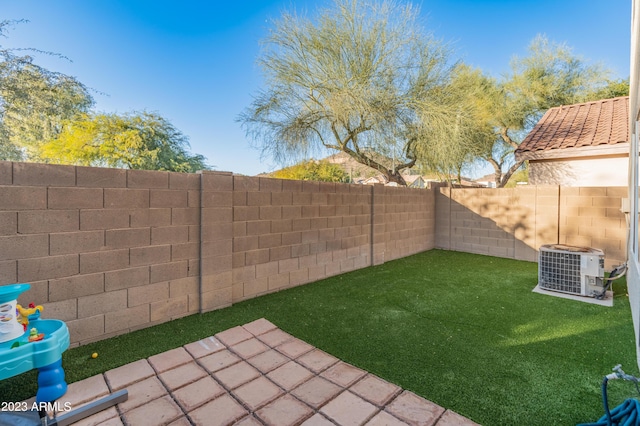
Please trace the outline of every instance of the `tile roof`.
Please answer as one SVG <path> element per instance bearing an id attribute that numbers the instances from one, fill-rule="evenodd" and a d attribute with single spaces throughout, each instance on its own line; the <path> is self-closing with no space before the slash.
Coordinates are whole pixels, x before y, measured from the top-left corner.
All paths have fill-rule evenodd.
<path id="1" fill-rule="evenodd" d="M 550 108 L 527 136 L 516 151 L 516 155 L 528 152 L 539 152 L 557 149 L 589 147 L 604 145 L 612 145 L 628 142 L 628 112 L 629 96 Z"/>

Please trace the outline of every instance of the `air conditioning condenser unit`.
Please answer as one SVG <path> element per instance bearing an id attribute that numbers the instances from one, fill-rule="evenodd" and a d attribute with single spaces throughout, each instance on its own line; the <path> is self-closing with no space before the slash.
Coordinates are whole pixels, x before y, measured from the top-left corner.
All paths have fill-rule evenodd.
<path id="1" fill-rule="evenodd" d="M 554 291 L 583 296 L 595 296 L 603 292 L 604 286 L 604 254 L 602 250 L 586 247 L 581 247 L 558 244 L 542 245 L 539 250 L 539 261 L 538 265 L 539 279 L 538 285 L 541 289 Z"/>

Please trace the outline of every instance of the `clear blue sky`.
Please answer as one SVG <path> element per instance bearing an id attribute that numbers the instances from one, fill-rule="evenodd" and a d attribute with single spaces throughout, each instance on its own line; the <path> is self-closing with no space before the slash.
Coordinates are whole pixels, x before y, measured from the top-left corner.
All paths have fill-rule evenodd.
<path id="1" fill-rule="evenodd" d="M 49 57 L 39 57 L 37 62 L 52 70 L 71 74 L 93 89 L 98 111 L 122 113 L 137 110 L 159 112 L 190 138 L 192 151 L 205 155 L 216 169 L 251 175 L 279 168 L 269 159 L 260 160 L 260 152 L 251 148 L 236 118 L 249 103 L 262 84 L 261 70 L 255 65 L 260 41 L 268 31 L 270 19 L 278 17 L 283 10 L 313 13 L 319 5 L 329 5 L 331 0 L 240 0 L 230 1 L 208 0 L 104 0 L 0 0 L 0 19 L 26 19 L 31 22 L 16 26 L 0 44 L 6 47 L 30 47 L 62 54 L 72 59 L 72 63 Z M 453 46 L 457 57 L 495 76 L 507 72 L 511 56 L 525 54 L 527 46 L 536 34 L 545 34 L 551 40 L 565 43 L 586 60 L 601 63 L 612 70 L 614 78 L 628 78 L 631 0 L 424 0 L 420 5 L 427 29 Z"/>

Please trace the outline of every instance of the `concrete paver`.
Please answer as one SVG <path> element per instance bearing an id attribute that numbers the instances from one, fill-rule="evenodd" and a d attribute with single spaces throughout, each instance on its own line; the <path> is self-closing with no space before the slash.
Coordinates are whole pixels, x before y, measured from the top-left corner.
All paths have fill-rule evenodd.
<path id="1" fill-rule="evenodd" d="M 280 396 L 283 392 L 283 390 L 264 376 L 261 376 L 256 379 L 244 384 L 233 391 L 233 394 L 248 407 L 253 411 L 258 409 Z"/>
<path id="2" fill-rule="evenodd" d="M 208 373 L 194 361 L 177 367 L 159 374 L 160 379 L 170 391 L 175 391 L 181 387 L 194 382 L 208 375 Z"/>
<path id="3" fill-rule="evenodd" d="M 290 395 L 286 394 L 256 412 L 257 416 L 269 426 L 285 426 L 296 425 L 306 418 L 311 416 L 313 413 L 312 409 L 295 398 Z"/>
<path id="4" fill-rule="evenodd" d="M 364 400 L 358 396 L 346 390 L 319 410 L 331 419 L 339 424 L 347 426 L 355 426 L 363 424 L 375 414 L 379 409 L 372 404 Z"/>
<path id="5" fill-rule="evenodd" d="M 197 359 L 227 348 L 219 341 L 219 340 L 212 336 L 186 345 L 184 347 L 191 355 L 193 357 Z"/>
<path id="6" fill-rule="evenodd" d="M 199 425 L 214 426 L 220 426 L 232 424 L 241 418 L 247 415 L 248 411 L 243 408 L 237 401 L 227 394 L 225 394 L 211 401 L 189 413 L 189 416 L 193 422 Z"/>
<path id="7" fill-rule="evenodd" d="M 350 391 L 379 407 L 386 405 L 389 401 L 401 392 L 402 390 L 399 386 L 392 384 L 377 377 L 372 375 L 368 375 L 350 387 Z"/>
<path id="8" fill-rule="evenodd" d="M 294 361 L 290 361 L 267 374 L 267 377 L 286 390 L 290 390 L 312 377 L 313 373 L 304 367 Z"/>
<path id="9" fill-rule="evenodd" d="M 149 357 L 148 361 L 155 370 L 160 373 L 176 367 L 193 361 L 193 357 L 182 347 L 180 347 L 160 354 Z"/>
<path id="10" fill-rule="evenodd" d="M 354 383 L 368 373 L 362 370 L 341 361 L 323 372 L 320 375 L 343 387 L 347 387 Z"/>
<path id="11" fill-rule="evenodd" d="M 256 338 L 253 338 L 237 344 L 231 347 L 231 350 L 240 356 L 246 359 L 254 356 L 260 353 L 270 349 L 269 347 Z"/>
<path id="12" fill-rule="evenodd" d="M 316 376 L 299 386 L 291 392 L 292 394 L 315 409 L 319 408 L 327 402 L 343 391 L 343 388 L 323 378 Z"/>
<path id="13" fill-rule="evenodd" d="M 173 394 L 174 398 L 186 413 L 187 412 L 191 411 L 207 402 L 216 398 L 225 393 L 225 389 L 221 386 L 210 376 L 206 376 L 196 381 L 177 390 Z"/>
<path id="14" fill-rule="evenodd" d="M 247 360 L 248 362 L 265 374 L 269 372 L 290 361 L 290 359 L 275 350 L 271 349 Z"/>
<path id="15" fill-rule="evenodd" d="M 445 409 L 410 392 L 405 391 L 391 402 L 385 409 L 385 410 L 409 424 L 415 426 L 431 426 L 436 424 L 436 423 L 444 413 Z"/>
<path id="16" fill-rule="evenodd" d="M 127 388 L 129 400 L 75 423 L 76 426 L 165 425 L 175 426 L 200 425 L 282 426 L 302 424 L 308 426 L 338 425 L 399 426 L 406 425 L 453 426 L 475 426 L 474 422 L 336 358 L 281 330 L 264 318 L 143 360 L 140 360 L 72 384 L 60 401 L 70 401 L 74 409 L 120 389 Z"/>
<path id="17" fill-rule="evenodd" d="M 296 361 L 301 364 L 308 368 L 316 374 L 326 369 L 339 361 L 337 358 L 322 351 L 318 349 L 315 349 L 299 357 Z"/>
<path id="18" fill-rule="evenodd" d="M 228 350 L 223 350 L 204 357 L 198 360 L 199 364 L 203 366 L 209 373 L 212 373 L 222 369 L 228 367 L 241 361 L 239 357 Z"/>
<path id="19" fill-rule="evenodd" d="M 128 385 L 155 375 L 156 373 L 146 359 L 144 360 L 139 360 L 108 371 L 104 374 L 111 391 L 115 391 L 124 388 Z"/>

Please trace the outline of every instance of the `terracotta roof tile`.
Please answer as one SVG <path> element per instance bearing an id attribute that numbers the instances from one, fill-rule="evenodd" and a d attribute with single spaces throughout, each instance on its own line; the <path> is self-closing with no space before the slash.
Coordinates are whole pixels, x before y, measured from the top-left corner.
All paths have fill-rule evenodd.
<path id="1" fill-rule="evenodd" d="M 549 109 L 519 146 L 516 153 L 543 151 L 555 149 L 574 148 L 587 146 L 610 145 L 627 142 L 628 136 L 628 96 L 578 104 L 556 107 Z"/>

